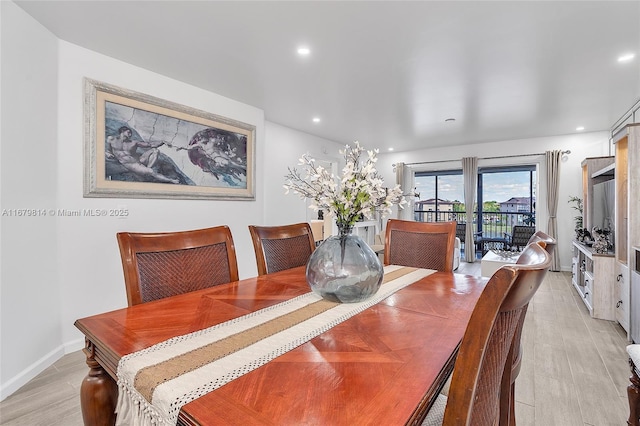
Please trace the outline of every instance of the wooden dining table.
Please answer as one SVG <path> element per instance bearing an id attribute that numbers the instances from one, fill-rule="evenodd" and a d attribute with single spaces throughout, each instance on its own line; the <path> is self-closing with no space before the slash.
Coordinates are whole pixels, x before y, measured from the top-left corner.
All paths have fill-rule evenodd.
<path id="1" fill-rule="evenodd" d="M 435 272 L 396 292 L 387 298 L 261 366 L 182 406 L 178 416 L 179 425 L 357 425 L 376 424 L 393 425 L 420 424 L 452 370 L 459 345 L 476 302 L 488 278 L 444 272 Z M 81 403 L 85 425 L 110 425 L 115 423 L 115 407 L 118 390 L 116 384 L 118 363 L 122 357 L 172 338 L 208 328 L 310 292 L 303 266 L 292 269 L 167 298 L 76 320 L 75 325 L 86 337 L 85 351 L 89 372 L 81 386 Z"/>

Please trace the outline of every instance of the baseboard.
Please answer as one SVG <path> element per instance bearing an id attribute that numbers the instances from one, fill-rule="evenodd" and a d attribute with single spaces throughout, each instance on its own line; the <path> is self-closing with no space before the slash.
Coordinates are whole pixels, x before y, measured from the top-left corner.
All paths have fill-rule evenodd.
<path id="1" fill-rule="evenodd" d="M 64 346 L 64 351 L 65 355 L 74 352 L 81 350 L 85 347 L 85 342 L 84 338 L 80 338 L 73 341 L 65 343 L 63 346 Z"/>
<path id="2" fill-rule="evenodd" d="M 45 355 L 18 374 L 0 385 L 0 401 L 2 401 L 15 392 L 57 361 L 66 354 L 82 349 L 84 346 L 84 339 L 78 339 L 59 346 Z"/>

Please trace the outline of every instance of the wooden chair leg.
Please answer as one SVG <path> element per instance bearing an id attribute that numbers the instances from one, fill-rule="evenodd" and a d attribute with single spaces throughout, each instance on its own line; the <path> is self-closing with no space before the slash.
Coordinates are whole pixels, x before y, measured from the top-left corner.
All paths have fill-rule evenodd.
<path id="1" fill-rule="evenodd" d="M 640 426 L 640 420 L 639 422 L 640 412 L 640 378 L 638 375 L 636 367 L 633 361 L 629 358 L 629 363 L 631 371 L 630 382 L 631 382 L 627 389 L 630 412 L 629 418 L 627 422 L 629 426 Z"/>
<path id="2" fill-rule="evenodd" d="M 499 419 L 499 426 L 509 426 L 515 423 L 515 378 L 517 374 L 513 375 L 513 366 L 514 348 L 513 344 L 508 355 L 505 370 L 502 377 L 500 394 L 499 407 L 500 412 Z"/>
<path id="3" fill-rule="evenodd" d="M 513 382 L 511 386 L 510 406 L 509 407 L 510 412 L 509 413 L 509 426 L 514 426 L 516 425 L 515 416 L 515 382 Z"/>
<path id="4" fill-rule="evenodd" d="M 526 310 L 520 317 L 516 333 L 509 352 L 505 369 L 501 382 L 500 399 L 500 409 L 499 426 L 515 426 L 516 422 L 515 415 L 515 381 L 518 376 L 521 369 L 522 357 L 522 348 L 520 344 L 521 335 L 524 325 Z"/>
<path id="5" fill-rule="evenodd" d="M 500 400 L 499 402 L 500 408 L 499 426 L 509 426 L 511 406 L 512 402 L 510 388 L 510 376 L 507 378 L 503 376 L 502 385 L 501 383 Z"/>
<path id="6" fill-rule="evenodd" d="M 501 387 L 500 402 L 500 411 L 499 426 L 515 426 L 516 422 L 515 415 L 515 382 L 511 382 L 506 389 L 504 380 Z"/>

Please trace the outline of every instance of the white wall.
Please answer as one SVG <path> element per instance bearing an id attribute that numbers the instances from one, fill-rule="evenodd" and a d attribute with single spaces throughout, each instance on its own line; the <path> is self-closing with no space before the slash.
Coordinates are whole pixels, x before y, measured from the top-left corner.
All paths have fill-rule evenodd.
<path id="1" fill-rule="evenodd" d="M 57 67 L 57 39 L 11 2 L 0 2 L 1 60 L 1 168 L 0 208 L 6 213 L 0 219 L 1 245 L 0 272 L 0 325 L 1 329 L 0 364 L 1 383 L 0 394 L 3 398 L 52 362 L 62 355 L 60 318 L 61 308 L 58 282 L 57 235 L 54 217 L 14 217 L 11 209 L 41 209 L 55 206 L 57 187 L 56 103 Z"/>
<path id="2" fill-rule="evenodd" d="M 1 2 L 2 89 L 0 165 L 1 205 L 2 209 L 104 209 L 126 207 L 130 213 L 126 219 L 103 217 L 1 217 L 1 297 L 0 400 L 5 398 L 64 354 L 84 347 L 83 335 L 72 325 L 76 319 L 126 306 L 123 275 L 115 234 L 124 230 L 136 232 L 191 229 L 224 224 L 229 225 L 233 234 L 241 278 L 257 275 L 247 224 L 277 224 L 306 221 L 308 215 L 305 202 L 292 195 L 285 195 L 282 186 L 288 166 L 295 166 L 301 154 L 307 152 L 319 159 L 338 160 L 339 144 L 264 121 L 264 114 L 261 110 L 59 40 L 11 2 Z M 226 201 L 83 198 L 83 76 L 251 124 L 256 126 L 256 201 Z"/>
<path id="3" fill-rule="evenodd" d="M 609 132 L 594 132 L 560 136 L 465 145 L 407 152 L 380 154 L 377 168 L 387 182 L 396 182 L 392 164 L 402 162 L 407 163 L 432 162 L 450 160 L 458 161 L 410 166 L 415 169 L 430 170 L 461 169 L 461 157 L 476 156 L 480 158 L 543 153 L 548 150 L 571 150 L 568 161 L 561 164 L 557 218 L 558 226 L 558 247 L 561 269 L 567 271 L 571 270 L 571 241 L 573 237 L 575 210 L 567 203 L 571 195 L 581 196 L 582 192 L 581 162 L 585 157 L 609 156 Z M 537 227 L 546 231 L 548 219 L 546 208 L 545 167 L 544 155 L 531 157 L 510 158 L 487 160 L 479 160 L 479 167 L 538 163 L 540 173 L 537 202 Z M 412 188 L 403 188 L 406 194 Z"/>
<path id="4" fill-rule="evenodd" d="M 276 124 L 267 121 L 266 125 L 265 168 L 269 171 L 264 175 L 265 198 L 265 218 L 264 223 L 276 225 L 299 222 L 317 218 L 317 214 L 307 208 L 309 204 L 291 192 L 286 195 L 283 186 L 288 167 L 299 168 L 298 163 L 301 156 L 306 153 L 317 160 L 323 160 L 340 164 L 344 162 L 338 151 L 344 148 L 343 144 L 329 141 Z M 342 166 L 337 169 L 340 171 Z"/>

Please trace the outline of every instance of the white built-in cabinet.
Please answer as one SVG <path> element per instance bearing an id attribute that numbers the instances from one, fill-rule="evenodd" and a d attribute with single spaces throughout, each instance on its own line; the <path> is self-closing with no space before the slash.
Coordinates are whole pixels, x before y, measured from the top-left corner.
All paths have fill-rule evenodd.
<path id="1" fill-rule="evenodd" d="M 615 146 L 615 175 L 616 197 L 615 240 L 616 308 L 616 319 L 627 331 L 629 339 L 640 343 L 640 280 L 635 276 L 640 272 L 640 267 L 634 247 L 640 246 L 640 122 L 626 126 L 613 137 L 613 142 Z"/>
<path id="2" fill-rule="evenodd" d="M 614 302 L 614 287 L 612 273 L 615 260 L 613 253 L 603 254 L 596 253 L 590 248 L 581 243 L 574 241 L 573 245 L 572 268 L 572 283 L 578 292 L 593 318 L 603 319 L 612 321 L 616 321 L 616 312 Z"/>
<path id="3" fill-rule="evenodd" d="M 613 252 L 600 254 L 580 242 L 573 241 L 572 268 L 572 282 L 590 313 L 595 318 L 616 321 L 617 288 L 615 284 L 614 268 L 615 260 Z M 583 206 L 583 227 L 591 231 L 593 225 L 594 211 L 594 185 L 614 178 L 614 156 L 606 157 L 592 157 L 584 159 L 581 164 L 582 168 Z"/>

